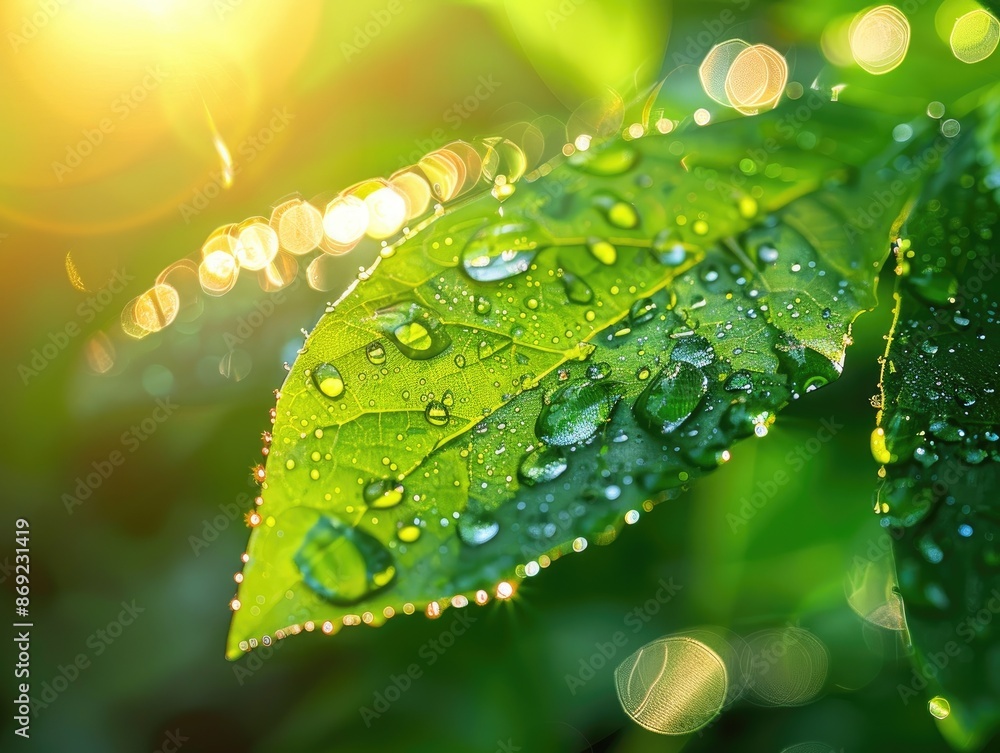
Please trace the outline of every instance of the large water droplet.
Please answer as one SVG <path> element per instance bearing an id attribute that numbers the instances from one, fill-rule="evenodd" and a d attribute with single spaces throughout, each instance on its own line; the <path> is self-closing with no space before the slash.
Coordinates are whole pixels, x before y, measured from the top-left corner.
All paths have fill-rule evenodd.
<path id="1" fill-rule="evenodd" d="M 971 407 L 976 403 L 977 397 L 973 391 L 967 387 L 960 386 L 956 389 L 955 398 L 956 402 L 963 407 Z"/>
<path id="2" fill-rule="evenodd" d="M 655 317 L 657 307 L 651 298 L 643 298 L 634 302 L 630 308 L 629 313 L 629 322 L 630 326 L 635 327 L 650 321 Z"/>
<path id="3" fill-rule="evenodd" d="M 593 257 L 603 264 L 609 266 L 614 265 L 617 260 L 617 249 L 613 244 L 606 240 L 598 238 L 590 238 L 587 242 L 587 247 Z"/>
<path id="4" fill-rule="evenodd" d="M 343 393 L 345 388 L 343 379 L 338 369 L 329 363 L 320 363 L 312 369 L 312 379 L 319 390 L 328 397 L 333 398 L 339 397 Z"/>
<path id="5" fill-rule="evenodd" d="M 667 228 L 657 233 L 652 242 L 651 251 L 660 263 L 666 266 L 677 266 L 684 262 L 689 253 L 696 251 L 693 247 L 680 241 L 671 229 Z"/>
<path id="6" fill-rule="evenodd" d="M 323 516 L 312 527 L 305 536 L 301 545 L 294 555 L 294 560 L 307 586 L 332 603 L 343 605 L 353 604 L 390 584 L 396 572 L 392 555 L 377 539 L 361 530 L 347 526 L 333 517 Z"/>
<path id="7" fill-rule="evenodd" d="M 931 715 L 940 720 L 946 719 L 950 716 L 951 712 L 950 702 L 943 696 L 936 696 L 928 701 L 928 710 Z"/>
<path id="8" fill-rule="evenodd" d="M 409 544 L 415 542 L 420 538 L 421 532 L 421 528 L 415 525 L 409 525 L 401 527 L 397 530 L 396 535 L 401 542 Z"/>
<path id="9" fill-rule="evenodd" d="M 612 226 L 623 229 L 635 229 L 639 224 L 640 220 L 639 215 L 634 206 L 610 191 L 598 191 L 592 198 L 592 203 Z"/>
<path id="10" fill-rule="evenodd" d="M 586 304 L 591 302 L 593 298 L 593 291 L 582 278 L 569 272 L 564 271 L 562 279 L 568 300 L 574 303 L 581 304 Z"/>
<path id="11" fill-rule="evenodd" d="M 366 346 L 366 356 L 370 363 L 377 366 L 384 364 L 386 360 L 386 354 L 385 349 L 381 341 L 376 340 L 370 343 Z"/>
<path id="12" fill-rule="evenodd" d="M 450 414 L 448 408 L 443 402 L 435 400 L 430 400 L 425 408 L 424 415 L 427 422 L 435 426 L 444 426 L 450 422 Z"/>
<path id="13" fill-rule="evenodd" d="M 595 381 L 607 378 L 611 372 L 611 366 L 606 362 L 596 362 L 587 366 L 586 373 L 586 377 L 588 380 Z"/>
<path id="14" fill-rule="evenodd" d="M 437 316 L 430 310 L 420 304 L 413 302 L 403 302 L 377 311 L 375 317 L 376 323 L 404 355 L 412 359 L 425 360 L 437 355 L 449 347 L 451 343 L 451 338 Z"/>
<path id="15" fill-rule="evenodd" d="M 791 388 L 794 393 L 809 392 L 836 380 L 840 374 L 840 364 L 836 364 L 817 351 L 798 343 L 785 341 L 775 346 L 779 361 L 779 371 L 788 375 Z"/>
<path id="16" fill-rule="evenodd" d="M 670 358 L 675 361 L 684 361 L 696 367 L 706 367 L 713 363 L 715 359 L 714 349 L 705 338 L 698 336 L 680 338 L 670 354 Z"/>
<path id="17" fill-rule="evenodd" d="M 741 369 L 730 375 L 725 381 L 723 386 L 725 390 L 734 392 L 741 391 L 749 393 L 753 391 L 754 387 L 751 371 Z"/>
<path id="18" fill-rule="evenodd" d="M 479 546 L 493 539 L 499 531 L 499 524 L 493 516 L 487 513 L 479 513 L 467 511 L 461 515 L 456 527 L 460 541 L 470 546 Z"/>
<path id="19" fill-rule="evenodd" d="M 702 400 L 708 390 L 708 379 L 702 370 L 686 361 L 674 361 L 666 366 L 650 383 L 637 400 L 634 407 L 635 416 L 650 428 L 665 434 L 670 433 L 690 417 Z"/>
<path id="20" fill-rule="evenodd" d="M 520 481 L 529 487 L 557 479 L 568 467 L 566 456 L 559 450 L 554 448 L 548 448 L 540 450 L 536 450 L 526 455 L 521 462 L 518 473 Z"/>
<path id="21" fill-rule="evenodd" d="M 875 461 L 884 465 L 891 462 L 892 456 L 887 446 L 884 428 L 878 427 L 872 431 L 870 438 L 870 450 Z"/>
<path id="22" fill-rule="evenodd" d="M 779 258 L 779 253 L 777 249 L 769 245 L 761 245 L 757 251 L 757 258 L 761 264 L 772 264 L 777 262 Z"/>
<path id="23" fill-rule="evenodd" d="M 402 485 L 391 479 L 378 479 L 372 481 L 364 487 L 362 495 L 365 502 L 369 507 L 384 509 L 393 507 L 400 503 L 403 497 L 404 489 Z"/>
<path id="24" fill-rule="evenodd" d="M 476 281 L 487 282 L 503 280 L 527 271 L 539 248 L 547 244 L 542 242 L 543 234 L 537 223 L 526 221 L 519 222 L 503 222 L 487 226 L 478 231 L 469 241 L 462 254 L 462 264 L 467 274 Z"/>
<path id="25" fill-rule="evenodd" d="M 617 383 L 604 380 L 597 382 L 583 381 L 565 385 L 554 392 L 548 404 L 543 407 L 536 422 L 536 435 L 547 444 L 557 446 L 570 445 L 585 441 L 594 435 L 610 418 L 612 410 L 620 398 Z"/>

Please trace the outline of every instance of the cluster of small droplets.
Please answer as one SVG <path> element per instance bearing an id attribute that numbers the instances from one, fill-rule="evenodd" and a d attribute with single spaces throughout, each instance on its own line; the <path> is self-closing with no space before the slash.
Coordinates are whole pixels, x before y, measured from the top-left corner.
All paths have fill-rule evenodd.
<path id="1" fill-rule="evenodd" d="M 487 240 L 510 242 L 512 250 L 496 258 L 490 255 L 487 242 L 472 244 L 466 251 L 463 263 L 465 270 L 473 280 L 493 281 L 525 272 L 535 251 L 524 229 L 519 226 L 508 231 L 517 236 L 509 239 L 505 236 L 489 236 Z M 737 52 L 745 49 L 749 50 L 742 63 L 748 70 L 763 66 L 767 75 L 776 74 L 773 82 L 780 80 L 781 86 L 770 87 L 765 94 L 759 94 L 751 101 L 742 95 L 746 92 L 738 89 L 726 93 L 729 105 L 748 116 L 775 106 L 783 93 L 793 99 L 802 95 L 802 87 L 794 82 L 785 89 L 787 70 L 781 57 L 770 48 L 762 49 L 750 48 L 744 44 Z M 598 196 L 594 200 L 594 205 L 605 217 L 611 226 L 626 229 L 635 227 L 639 220 L 634 206 L 611 194 Z M 323 363 L 305 372 L 322 394 L 331 399 L 338 399 L 349 387 L 345 387 L 345 380 L 332 364 Z M 620 128 L 623 121 L 619 120 L 614 132 L 627 142 L 657 133 L 664 134 L 673 132 L 678 122 L 662 117 L 655 117 Z M 375 625 L 398 614 L 392 607 L 385 607 L 380 616 L 372 612 L 344 615 L 336 621 L 327 620 L 320 624 L 321 633 L 332 634 L 342 626 L 351 626 L 363 624 Z M 470 597 L 459 593 L 449 599 L 445 598 L 421 606 L 407 603 L 402 606 L 402 613 L 409 615 L 421 610 L 427 618 L 438 619 L 446 607 L 462 608 L 470 604 Z M 607 134 L 601 133 L 593 135 L 581 133 L 563 145 L 560 153 L 578 165 L 583 165 L 590 159 L 590 155 L 585 153 L 591 150 L 597 139 Z M 516 566 L 515 575 L 520 579 L 532 577 L 548 566 L 563 553 L 557 548 L 548 553 Z M 498 526 L 495 521 L 479 521 L 480 526 L 466 537 L 460 528 L 459 533 L 464 543 L 470 545 L 477 545 L 489 540 L 497 534 Z M 687 252 L 680 244 L 659 244 L 655 238 L 652 245 L 663 263 L 676 265 L 683 261 Z M 604 264 L 614 264 L 617 253 L 613 244 L 597 240 L 593 242 L 587 240 L 587 247 L 593 257 Z M 449 419 L 447 408 L 449 404 L 431 399 L 423 415 L 429 423 L 436 426 L 445 425 Z M 500 201 L 514 192 L 514 180 L 499 174 L 493 181 L 491 194 Z M 753 432 L 759 437 L 765 436 L 774 421 L 774 414 L 768 410 L 752 416 Z M 411 543 L 420 535 L 421 521 L 415 520 L 413 525 L 405 525 L 396 532 L 400 542 Z M 417 227 L 399 227 L 395 230 L 402 233 L 401 240 L 410 237 L 443 212 L 443 204 L 437 203 L 430 217 Z M 516 581 L 503 581 L 496 585 L 493 596 L 498 600 L 510 599 L 514 595 Z M 276 631 L 274 636 L 279 639 L 289 634 L 295 634 L 304 629 L 309 632 L 315 629 L 316 623 L 310 621 L 301 625 L 295 624 Z M 741 216 L 749 220 L 757 214 L 757 204 L 753 199 L 747 198 L 740 201 L 739 209 Z M 762 247 L 758 252 L 758 260 L 762 265 L 778 263 L 778 251 L 769 247 Z M 427 348 L 432 356 L 437 353 L 436 342 L 432 332 L 422 326 L 411 328 L 431 344 Z M 552 168 L 550 163 L 546 163 L 526 173 L 523 164 L 520 169 L 526 180 L 546 175 Z M 679 338 L 693 335 L 698 325 L 696 321 L 685 321 L 685 328 L 671 333 L 671 337 Z M 612 527 L 596 536 L 595 541 L 600 544 L 605 544 L 617 535 L 618 527 Z M 700 110 L 693 115 L 694 124 L 701 126 L 708 124 L 712 118 L 707 110 Z M 622 519 L 627 526 L 637 523 L 641 515 L 638 509 L 627 510 Z M 702 217 L 692 222 L 692 229 L 698 235 L 705 235 L 708 231 L 707 221 Z M 398 244 L 382 239 L 382 257 L 387 258 L 393 255 Z M 572 541 L 571 548 L 573 552 L 583 552 L 588 546 L 587 538 L 579 537 Z M 472 598 L 477 605 L 485 605 L 492 596 L 484 590 L 478 590 Z M 368 352 L 369 362 L 379 365 L 384 359 L 384 352 L 376 349 Z M 682 365 L 688 362 L 682 362 L 681 379 L 691 379 L 697 367 Z M 720 450 L 715 453 L 715 463 L 727 462 L 730 458 L 729 450 Z M 703 278 L 705 282 L 711 283 L 718 279 L 719 271 L 708 270 Z M 265 456 L 269 455 L 270 433 L 265 431 L 262 451 Z M 626 337 L 632 331 L 630 326 L 624 326 L 614 333 L 614 337 Z M 259 645 L 255 639 L 240 642 L 241 649 L 246 650 Z M 337 217 L 342 220 L 349 215 L 341 204 L 336 204 Z M 490 304 L 484 298 L 482 304 L 476 303 L 478 313 L 488 312 Z M 608 499 L 614 499 L 621 491 L 618 486 L 610 486 Z M 561 382 L 570 379 L 569 370 L 559 369 L 558 376 Z M 642 511 L 650 512 L 655 503 L 651 500 L 646 500 L 641 506 Z M 638 379 L 643 380 L 650 378 L 651 370 L 647 368 L 639 372 Z M 593 350 L 594 344 L 581 342 L 580 351 L 589 355 L 585 348 Z M 740 255 L 740 263 L 752 268 L 755 263 Z M 549 468 L 543 468 L 540 464 L 539 479 L 543 478 L 545 473 L 557 472 Z M 727 389 L 753 390 L 752 383 L 745 387 L 729 386 L 727 381 Z M 538 300 L 532 299 L 525 303 L 530 310 L 538 306 Z M 459 355 L 454 361 L 460 369 L 465 363 L 465 358 Z M 695 302 L 688 308 L 692 310 L 706 305 L 703 297 L 700 303 Z M 401 488 L 381 492 L 391 496 L 403 492 Z M 798 313 L 790 303 L 788 308 L 791 318 L 796 318 Z M 363 199 L 358 202 L 348 202 L 359 212 Z M 371 270 L 361 272 L 359 279 L 364 280 L 371 274 Z M 682 472 L 677 478 L 683 483 L 687 481 L 688 474 Z M 642 311 L 635 311 L 634 320 L 641 323 Z M 759 312 L 767 312 L 768 308 L 765 303 L 759 306 Z M 271 423 L 275 422 L 276 410 L 271 408 Z M 687 218 L 680 216 L 677 221 L 679 225 L 685 224 Z M 756 318 L 757 314 L 752 308 L 748 313 L 749 318 Z M 799 272 L 799 264 L 792 264 L 792 272 Z M 239 609 L 239 599 L 233 599 L 234 609 Z M 475 255 L 479 245 L 484 247 L 483 253 Z M 315 437 L 322 437 L 322 429 L 316 429 Z M 369 344 L 369 349 L 381 345 L 376 341 Z M 523 153 L 511 142 L 505 142 L 510 144 L 523 157 Z M 334 310 L 333 304 L 327 304 L 327 313 Z M 755 298 L 758 291 L 752 290 L 749 297 Z M 328 223 L 323 217 L 322 225 L 325 231 Z M 539 436 L 545 444 L 552 444 L 543 436 Z M 480 358 L 490 355 L 481 349 Z M 431 188 L 436 193 L 440 187 L 436 184 Z M 570 289 L 568 296 L 571 301 L 575 300 Z M 331 253 L 325 248 L 320 246 L 320 252 Z M 401 344 L 408 347 L 409 341 L 404 339 Z M 289 459 L 287 468 L 291 469 L 293 461 Z M 828 308 L 823 315 L 826 319 L 830 313 Z M 566 284 L 569 289 L 571 280 L 567 277 Z M 452 241 L 449 237 L 444 243 L 450 245 Z M 604 400 L 609 405 L 613 405 L 613 400 Z M 701 388 L 703 393 L 707 386 L 707 381 Z M 268 525 L 272 524 L 274 518 L 268 518 Z M 801 299 L 795 298 L 795 304 L 801 303 Z M 745 278 L 740 278 L 741 285 L 746 282 Z M 303 335 L 308 338 L 309 333 L 303 330 Z M 430 357 L 425 352 L 419 357 Z M 592 314 L 585 319 L 593 321 Z M 604 377 L 595 375 L 595 381 Z M 693 403 L 688 414 L 696 407 Z M 807 383 L 805 391 L 812 389 Z M 612 488 L 616 496 L 610 496 Z M 482 422 L 483 432 L 487 425 Z M 365 234 L 362 230 L 358 240 Z M 415 334 L 407 336 L 417 339 Z M 390 186 L 389 190 L 399 190 Z M 596 406 L 603 410 L 606 406 Z M 566 395 L 576 394 L 567 391 Z M 710 346 L 706 353 L 712 352 Z M 820 276 L 826 273 L 820 270 Z M 570 133 L 568 126 L 565 132 Z"/>
<path id="2" fill-rule="evenodd" d="M 351 627 L 363 624 L 375 627 L 379 626 L 386 620 L 391 619 L 398 614 L 392 606 L 382 608 L 381 621 L 373 611 L 366 611 L 359 614 L 346 614 L 339 621 L 327 620 L 320 623 L 320 632 L 327 635 L 333 635 L 342 627 Z M 455 595 L 449 599 L 429 602 L 421 611 L 428 619 L 438 619 L 446 607 L 465 608 L 474 602 L 477 606 L 486 606 L 491 598 L 488 591 L 480 589 L 473 594 L 472 599 L 462 594 Z M 275 630 L 273 640 L 281 640 L 290 635 L 315 631 L 317 624 L 315 620 L 308 620 L 300 624 L 294 624 Z M 511 600 L 517 588 L 509 581 L 502 581 L 494 588 L 494 598 L 499 601 Z M 252 650 L 260 646 L 269 646 L 272 642 L 271 635 L 263 635 L 260 639 L 250 638 L 239 642 L 239 648 L 244 652 Z M 407 602 L 402 607 L 402 615 L 413 615 L 419 610 L 413 603 Z M 229 602 L 232 611 L 238 611 L 242 606 L 240 600 L 235 597 Z M 233 580 L 238 584 L 243 581 L 243 573 L 236 573 Z M 248 561 L 247 555 L 243 555 L 244 563 Z"/>

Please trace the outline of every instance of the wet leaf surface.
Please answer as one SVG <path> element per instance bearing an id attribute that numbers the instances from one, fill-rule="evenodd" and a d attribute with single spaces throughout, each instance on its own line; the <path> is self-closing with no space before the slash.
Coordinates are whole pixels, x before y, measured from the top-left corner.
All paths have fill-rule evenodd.
<path id="1" fill-rule="evenodd" d="M 874 305 L 874 283 L 909 185 L 869 216 L 878 187 L 895 176 L 884 165 L 889 158 L 858 146 L 824 155 L 785 145 L 779 169 L 759 173 L 739 145 L 774 126 L 765 116 L 699 131 L 597 145 L 533 183 L 522 183 L 502 205 L 488 195 L 450 209 L 415 236 L 388 248 L 379 264 L 322 318 L 307 340 L 280 393 L 256 526 L 251 535 L 227 652 L 231 658 L 254 646 L 306 629 L 334 632 L 345 624 L 380 623 L 392 616 L 503 598 L 558 557 L 613 540 L 620 528 L 728 459 L 731 446 L 745 436 L 764 436 L 783 405 L 839 376 L 853 318 Z"/>
<path id="2" fill-rule="evenodd" d="M 896 565 L 915 662 L 912 682 L 898 688 L 902 701 L 926 704 L 931 696 L 945 696 L 951 712 L 938 724 L 951 743 L 964 750 L 980 745 L 1000 719 L 996 699 L 1000 691 L 1000 648 L 995 621 L 1000 609 L 1000 529 L 997 513 L 1000 407 L 997 391 L 1000 362 L 998 310 L 1000 295 L 995 239 L 1000 220 L 997 198 L 996 119 L 992 114 L 979 129 L 967 128 L 925 190 L 903 232 L 897 255 L 897 313 L 883 368 L 883 403 L 872 445 L 875 458 L 886 465 L 875 508 L 895 540 Z"/>

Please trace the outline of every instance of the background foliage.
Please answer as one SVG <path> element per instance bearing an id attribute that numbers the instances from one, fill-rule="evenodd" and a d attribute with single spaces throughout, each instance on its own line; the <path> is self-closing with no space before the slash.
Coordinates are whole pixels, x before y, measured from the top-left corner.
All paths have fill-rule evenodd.
<path id="1" fill-rule="evenodd" d="M 401 619 L 379 629 L 300 637 L 234 665 L 222 659 L 235 569 L 247 537 L 241 518 L 272 395 L 300 343 L 298 328 L 313 326 L 329 296 L 294 289 L 254 326 L 265 299 L 251 290 L 208 305 L 197 329 L 173 331 L 122 353 L 112 374 L 94 379 L 83 366 L 83 336 L 71 336 L 55 358 L 27 380 L 18 368 L 71 322 L 90 333 L 115 320 L 123 304 L 218 224 L 258 213 L 287 192 L 318 193 L 396 169 L 451 138 L 485 135 L 528 111 L 565 118 L 605 88 L 656 80 L 732 35 L 767 42 L 786 52 L 793 72 L 819 69 L 822 29 L 861 8 L 849 2 L 641 2 L 357 3 L 333 9 L 304 0 L 269 24 L 271 53 L 260 62 L 198 67 L 209 52 L 180 61 L 81 166 L 60 179 L 49 164 L 106 114 L 152 63 L 182 47 L 167 28 L 156 45 L 121 45 L 116 66 L 97 66 L 102 34 L 90 34 L 94 48 L 55 48 L 82 10 L 53 16 L 27 45 L 4 49 L 3 128 L 11 156 L 2 169 L 3 294 L 7 436 L 3 461 L 9 531 L 18 516 L 32 522 L 34 686 L 66 685 L 34 721 L 32 745 L 48 750 L 159 750 L 177 729 L 187 750 L 357 750 L 398 746 L 408 750 L 777 750 L 807 740 L 822 740 L 837 750 L 948 749 L 925 708 L 926 697 L 902 698 L 897 686 L 914 684 L 913 668 L 898 639 L 865 629 L 845 601 L 844 579 L 854 555 L 870 556 L 882 536 L 871 507 L 876 477 L 868 441 L 891 296 L 883 289 L 880 309 L 859 319 L 843 378 L 792 405 L 765 437 L 738 444 L 729 463 L 622 534 L 617 545 L 567 559 L 522 587 L 516 601 L 472 612 L 475 621 Z M 830 682 L 824 698 L 806 707 L 775 710 L 740 705 L 688 740 L 657 737 L 628 722 L 615 699 L 612 666 L 651 638 L 711 623 L 742 633 L 791 623 L 814 630 L 830 651 Z M 904 66 L 879 79 L 854 70 L 826 70 L 824 84 L 847 83 L 842 98 L 916 123 L 932 99 L 951 106 L 997 77 L 995 61 L 969 67 L 949 59 L 935 29 L 937 2 L 906 3 L 914 37 Z M 201 204 L 214 167 L 209 137 L 182 92 L 204 91 L 240 167 L 233 188 Z M 95 316 L 65 278 L 67 250 L 93 291 L 117 269 L 134 280 Z M 247 0 L 210 9 L 212 26 L 251 43 L 259 4 Z M 116 449 L 126 460 L 79 505 L 66 506 L 63 496 Z M 865 152 L 888 138 L 846 118 L 841 144 Z M 229 337 L 252 363 L 239 382 L 218 375 Z M 589 658 L 620 629 L 629 641 L 601 668 Z M 166 397 L 179 406 L 151 432 L 141 426 Z M 143 612 L 119 634 L 109 626 L 132 600 Z M 150 17 L 124 14 L 127 36 L 149 33 Z M 16 2 L 4 11 L 12 29 L 37 8 Z M 70 681 L 55 683 L 81 653 L 90 663 Z M 377 698 L 391 696 L 409 671 L 410 686 L 383 712 Z M 343 259 L 343 286 L 366 260 L 349 255 Z M 797 135 L 809 132 L 809 116 L 788 120 Z M 681 586 L 666 602 L 661 581 Z"/>

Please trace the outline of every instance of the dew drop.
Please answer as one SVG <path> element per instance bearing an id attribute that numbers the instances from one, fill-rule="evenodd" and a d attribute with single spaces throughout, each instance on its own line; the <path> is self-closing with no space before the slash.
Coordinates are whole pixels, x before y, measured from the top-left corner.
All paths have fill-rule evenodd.
<path id="1" fill-rule="evenodd" d="M 364 487 L 362 494 L 365 503 L 370 507 L 385 509 L 393 507 L 403 501 L 404 487 L 390 479 L 378 479 L 372 481 Z"/>
<path id="2" fill-rule="evenodd" d="M 413 543 L 417 541 L 421 534 L 421 530 L 418 526 L 412 525 L 401 527 L 397 532 L 397 538 L 404 543 Z"/>
<path id="3" fill-rule="evenodd" d="M 592 301 L 594 295 L 592 290 L 582 278 L 569 272 L 564 272 L 562 278 L 563 283 L 568 300 L 574 303 L 581 304 L 587 304 Z"/>
<path id="4" fill-rule="evenodd" d="M 347 526 L 332 516 L 322 516 L 308 531 L 294 556 L 294 560 L 305 584 L 322 597 L 335 604 L 347 605 L 355 603 L 390 584 L 396 573 L 392 555 L 377 539 L 361 530 Z"/>
<path id="5" fill-rule="evenodd" d="M 332 398 L 336 398 L 343 394 L 345 388 L 343 379 L 338 369 L 331 364 L 327 363 L 321 363 L 312 369 L 312 378 L 314 383 L 321 392 L 328 397 Z"/>
<path id="6" fill-rule="evenodd" d="M 374 319 L 380 328 L 406 357 L 416 360 L 426 360 L 439 354 L 450 346 L 451 338 L 435 313 L 416 302 L 403 302 L 377 311 Z"/>
<path id="7" fill-rule="evenodd" d="M 566 456 L 556 448 L 548 448 L 541 450 L 536 450 L 526 455 L 519 466 L 518 473 L 519 478 L 523 484 L 530 486 L 551 481 L 557 478 L 565 472 L 568 466 Z"/>
<path id="8" fill-rule="evenodd" d="M 613 244 L 606 240 L 595 238 L 590 238 L 587 242 L 587 247 L 593 257 L 601 263 L 608 266 L 614 265 L 617 260 L 617 249 Z"/>
<path id="9" fill-rule="evenodd" d="M 592 198 L 592 205 L 599 210 L 609 224 L 617 228 L 626 229 L 634 229 L 639 225 L 640 219 L 637 211 L 633 205 L 625 201 L 615 194 L 608 191 L 599 191 Z"/>
<path id="10" fill-rule="evenodd" d="M 940 720 L 948 718 L 951 712 L 950 702 L 945 698 L 941 696 L 936 696 L 928 701 L 928 710 L 931 715 Z"/>
<path id="11" fill-rule="evenodd" d="M 597 382 L 583 381 L 567 384 L 557 389 L 552 395 L 549 403 L 543 406 L 536 422 L 536 433 L 540 440 L 550 445 L 563 446 L 574 444 L 588 440 L 610 419 L 611 413 L 620 396 L 617 383 L 604 380 Z"/>
<path id="12" fill-rule="evenodd" d="M 723 384 L 724 389 L 728 391 L 741 391 L 751 393 L 754 388 L 751 371 L 741 369 L 730 375 Z"/>
<path id="13" fill-rule="evenodd" d="M 371 364 L 378 366 L 384 364 L 386 360 L 386 351 L 381 341 L 376 340 L 370 343 L 366 347 L 366 357 Z"/>
<path id="14" fill-rule="evenodd" d="M 757 256 L 759 261 L 763 264 L 772 264 L 778 261 L 779 253 L 773 246 L 763 245 L 758 249 Z"/>
<path id="15" fill-rule="evenodd" d="M 659 262 L 666 266 L 677 266 L 684 262 L 691 247 L 677 239 L 675 235 L 670 229 L 666 228 L 657 233 L 652 242 L 652 252 Z"/>
<path id="16" fill-rule="evenodd" d="M 708 390 L 708 378 L 699 368 L 685 361 L 676 361 L 667 365 L 646 388 L 636 401 L 634 411 L 635 416 L 650 428 L 665 434 L 672 432 L 691 416 L 702 400 Z"/>
<path id="17" fill-rule="evenodd" d="M 460 518 L 456 526 L 457 534 L 462 542 L 470 546 L 479 546 L 491 540 L 498 534 L 500 526 L 494 517 L 487 513 L 478 513 L 466 511 Z"/>
<path id="18" fill-rule="evenodd" d="M 490 282 L 504 280 L 527 271 L 539 248 L 546 244 L 538 242 L 543 233 L 537 223 L 525 221 L 519 222 L 506 222 L 490 225 L 478 231 L 469 241 L 462 254 L 462 262 L 465 272 L 474 280 L 481 282 Z"/>
<path id="19" fill-rule="evenodd" d="M 450 420 L 450 414 L 447 406 L 442 401 L 433 400 L 428 402 L 424 412 L 424 415 L 427 422 L 435 426 L 444 426 L 448 424 Z"/>
<path id="20" fill-rule="evenodd" d="M 630 308 L 629 313 L 629 323 L 633 327 L 649 322 L 655 317 L 657 307 L 651 298 L 643 298 L 634 302 Z"/>

